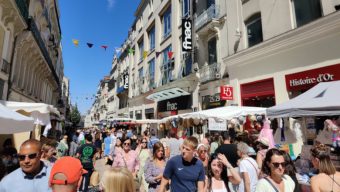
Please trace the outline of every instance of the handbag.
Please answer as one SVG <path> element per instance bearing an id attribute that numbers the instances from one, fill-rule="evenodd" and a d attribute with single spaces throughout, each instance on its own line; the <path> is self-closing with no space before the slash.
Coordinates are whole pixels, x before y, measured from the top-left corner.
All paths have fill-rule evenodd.
<path id="1" fill-rule="evenodd" d="M 98 186 L 100 182 L 99 176 L 99 172 L 95 170 L 95 172 L 94 170 L 90 178 L 90 186 Z"/>

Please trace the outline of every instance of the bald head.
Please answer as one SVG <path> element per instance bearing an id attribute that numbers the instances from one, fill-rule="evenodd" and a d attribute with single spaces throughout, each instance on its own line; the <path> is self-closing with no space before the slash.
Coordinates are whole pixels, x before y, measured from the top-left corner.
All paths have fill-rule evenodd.
<path id="1" fill-rule="evenodd" d="M 22 148 L 29 145 L 31 146 L 35 146 L 40 152 L 42 147 L 42 146 L 40 141 L 39 141 L 35 139 L 28 139 L 30 140 L 25 140 L 27 141 L 23 142 L 20 148 Z"/>

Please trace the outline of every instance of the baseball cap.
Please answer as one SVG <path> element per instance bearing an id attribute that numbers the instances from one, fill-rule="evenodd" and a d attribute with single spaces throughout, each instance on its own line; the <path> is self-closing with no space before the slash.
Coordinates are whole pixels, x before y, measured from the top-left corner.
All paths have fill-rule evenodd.
<path id="1" fill-rule="evenodd" d="M 87 173 L 87 171 L 83 169 L 82 165 L 79 159 L 77 159 L 73 157 L 65 156 L 67 157 L 62 157 L 56 161 L 51 170 L 49 181 L 49 184 L 52 185 L 52 184 L 65 185 L 74 183 L 78 182 L 83 174 Z M 54 179 L 54 176 L 59 173 L 64 174 L 67 179 L 65 180 Z"/>

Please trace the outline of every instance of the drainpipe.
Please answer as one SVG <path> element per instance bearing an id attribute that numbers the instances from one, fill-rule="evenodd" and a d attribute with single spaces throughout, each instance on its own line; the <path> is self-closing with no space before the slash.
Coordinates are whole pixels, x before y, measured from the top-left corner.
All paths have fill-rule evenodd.
<path id="1" fill-rule="evenodd" d="M 14 41 L 13 45 L 11 58 L 10 61 L 10 67 L 8 79 L 8 86 L 6 100 L 8 101 L 12 86 L 12 79 L 11 81 L 13 66 L 13 62 L 15 53 L 15 49 L 17 45 L 17 41 L 18 37 L 24 33 L 24 32 L 28 31 L 28 28 L 27 28 L 23 30 L 20 33 L 14 37 Z"/>

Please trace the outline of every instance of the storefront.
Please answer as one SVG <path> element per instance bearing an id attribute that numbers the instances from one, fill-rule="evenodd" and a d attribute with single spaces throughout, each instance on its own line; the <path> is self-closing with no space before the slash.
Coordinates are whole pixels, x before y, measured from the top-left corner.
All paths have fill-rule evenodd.
<path id="1" fill-rule="evenodd" d="M 226 102 L 226 100 L 221 100 L 220 95 L 220 93 L 217 93 L 213 95 L 208 95 L 202 96 L 202 110 L 210 109 L 220 107 L 225 106 Z"/>
<path id="2" fill-rule="evenodd" d="M 314 86 L 320 82 L 325 82 L 329 81 L 340 80 L 340 64 L 334 64 L 336 65 L 332 65 L 324 67 L 308 70 L 301 72 L 290 74 L 285 75 L 286 87 L 290 97 L 290 99 L 295 97 L 306 91 Z"/>
<path id="3" fill-rule="evenodd" d="M 241 84 L 240 86 L 241 92 L 241 96 L 242 106 L 266 107 L 270 107 L 275 105 L 275 97 L 274 82 L 273 78 L 268 78 L 270 79 L 265 79 L 253 82 Z"/>
<path id="4" fill-rule="evenodd" d="M 158 119 L 159 119 L 173 115 L 181 114 L 183 113 L 192 112 L 191 105 L 192 107 L 192 96 L 190 95 L 184 95 L 186 96 L 182 96 L 166 100 L 160 101 L 158 103 L 157 110 L 158 114 L 157 115 Z"/>

